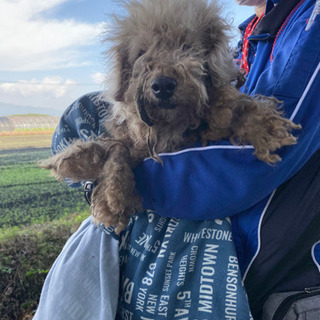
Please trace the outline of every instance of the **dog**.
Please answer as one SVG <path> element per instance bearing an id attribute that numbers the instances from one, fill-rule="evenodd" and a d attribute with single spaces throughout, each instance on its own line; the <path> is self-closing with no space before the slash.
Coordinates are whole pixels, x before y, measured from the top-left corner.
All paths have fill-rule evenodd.
<path id="1" fill-rule="evenodd" d="M 159 153 L 176 151 L 199 141 L 205 145 L 208 141 L 228 139 L 234 144 L 252 144 L 257 158 L 267 163 L 275 163 L 281 159 L 274 151 L 284 146 L 295 144 L 298 140 L 292 134 L 292 130 L 301 128 L 284 117 L 279 108 L 279 101 L 272 97 L 258 96 L 253 97 L 240 93 L 236 87 L 242 85 L 242 76 L 235 64 L 230 46 L 230 25 L 221 17 L 219 5 L 215 1 L 199 0 L 128 0 L 122 2 L 127 12 L 125 16 L 115 18 L 112 33 L 105 39 L 112 42 L 111 53 L 114 63 L 112 71 L 113 78 L 106 83 L 116 83 L 112 96 L 107 98 L 111 103 L 108 117 L 104 124 L 106 133 L 96 139 L 85 141 L 78 140 L 62 152 L 47 160 L 43 167 L 51 170 L 59 179 L 68 178 L 74 181 L 92 180 L 99 182 L 92 195 L 92 212 L 95 220 L 107 226 L 114 225 L 117 233 L 125 228 L 131 216 L 141 209 L 141 199 L 135 188 L 133 170 L 144 158 L 151 156 L 155 161 L 162 162 Z"/>

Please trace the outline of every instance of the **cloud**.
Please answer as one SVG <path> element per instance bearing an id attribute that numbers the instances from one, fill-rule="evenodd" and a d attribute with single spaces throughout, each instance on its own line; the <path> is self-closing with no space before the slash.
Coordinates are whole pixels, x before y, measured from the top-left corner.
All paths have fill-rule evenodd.
<path id="1" fill-rule="evenodd" d="M 44 94 L 48 94 L 57 98 L 64 96 L 70 88 L 74 87 L 77 83 L 71 79 L 64 80 L 60 77 L 46 77 L 41 80 L 33 79 L 29 80 L 20 80 L 16 82 L 9 82 L 0 84 L 0 92 L 9 95 L 21 95 L 24 97 L 37 95 Z"/>
<path id="2" fill-rule="evenodd" d="M 75 65 L 78 65 L 85 62 L 85 56 L 79 55 L 79 48 L 89 46 L 98 42 L 98 36 L 101 31 L 101 24 L 95 24 L 83 23 L 72 20 L 49 20 L 43 18 L 43 13 L 70 0 L 0 0 L 0 71 L 20 71 L 43 70 L 53 69 Z"/>
<path id="3" fill-rule="evenodd" d="M 106 78 L 106 74 L 105 74 L 98 72 L 94 74 L 91 77 L 91 78 L 94 82 L 94 83 L 102 85 L 105 82 Z"/>
<path id="4" fill-rule="evenodd" d="M 43 107 L 48 108 L 63 110 L 75 100 L 87 92 L 99 90 L 98 85 L 92 85 L 88 84 L 88 89 L 86 84 L 77 82 L 72 80 L 56 76 L 49 76 L 40 79 L 34 78 L 27 80 L 21 80 L 13 82 L 0 82 L 0 103 L 6 103 L 23 106 Z"/>

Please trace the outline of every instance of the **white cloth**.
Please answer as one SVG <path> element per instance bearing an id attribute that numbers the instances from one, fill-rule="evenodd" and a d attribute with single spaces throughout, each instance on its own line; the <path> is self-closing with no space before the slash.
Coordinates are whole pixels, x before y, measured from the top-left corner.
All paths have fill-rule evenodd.
<path id="1" fill-rule="evenodd" d="M 116 314 L 118 301 L 119 283 L 119 258 L 118 241 L 101 229 L 96 226 L 92 221 L 92 217 L 88 217 L 82 224 L 78 230 L 67 242 L 65 246 L 53 265 L 46 279 L 43 289 L 38 309 L 33 320 L 110 320 L 114 319 Z"/>

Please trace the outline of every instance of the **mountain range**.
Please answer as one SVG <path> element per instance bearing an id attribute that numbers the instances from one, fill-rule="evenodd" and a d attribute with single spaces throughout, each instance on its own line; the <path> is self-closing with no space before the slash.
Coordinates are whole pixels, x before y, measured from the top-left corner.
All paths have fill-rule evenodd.
<path id="1" fill-rule="evenodd" d="M 59 110 L 55 109 L 38 107 L 28 106 L 24 106 L 16 105 L 0 101 L 0 117 L 3 116 L 17 115 L 17 114 L 21 115 L 22 114 L 42 114 L 54 116 L 61 116 L 63 112 L 63 110 Z"/>

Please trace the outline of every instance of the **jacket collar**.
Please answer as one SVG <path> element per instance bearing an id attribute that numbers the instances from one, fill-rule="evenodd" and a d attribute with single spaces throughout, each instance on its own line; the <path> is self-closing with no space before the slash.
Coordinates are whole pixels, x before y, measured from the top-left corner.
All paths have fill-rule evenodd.
<path id="1" fill-rule="evenodd" d="M 267 2 L 266 10 L 266 14 L 261 20 L 256 27 L 251 36 L 258 36 L 264 34 L 268 34 L 272 37 L 275 37 L 281 26 L 288 16 L 293 9 L 301 0 L 283 0 L 276 4 L 272 1 Z"/>
<path id="2" fill-rule="evenodd" d="M 268 0 L 266 6 L 266 11 L 265 15 L 258 24 L 250 37 L 250 40 L 260 40 L 272 37 L 273 38 L 275 37 L 281 26 L 290 13 L 293 9 L 301 0 Z M 247 26 L 253 19 L 256 15 L 253 15 L 239 25 L 240 32 L 241 30 L 243 33 Z"/>

